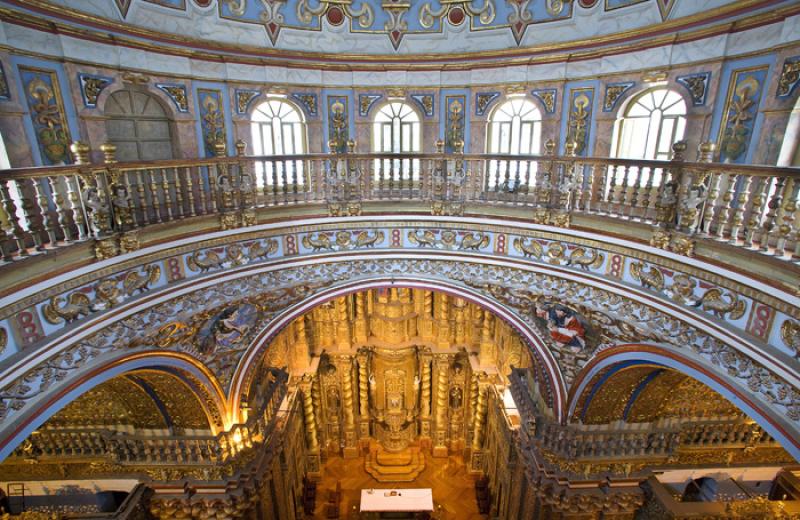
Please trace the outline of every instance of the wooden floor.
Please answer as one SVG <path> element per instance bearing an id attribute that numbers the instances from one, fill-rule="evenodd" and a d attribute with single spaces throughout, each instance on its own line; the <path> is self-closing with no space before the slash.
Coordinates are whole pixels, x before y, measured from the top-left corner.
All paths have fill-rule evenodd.
<path id="1" fill-rule="evenodd" d="M 363 456 L 355 459 L 344 459 L 340 457 L 330 457 L 324 467 L 322 480 L 317 484 L 317 498 L 314 518 L 325 519 L 325 505 L 329 490 L 335 490 L 338 480 L 342 490 L 342 500 L 340 504 L 341 520 L 359 519 L 358 514 L 361 490 L 372 488 L 378 489 L 389 488 L 432 488 L 435 509 L 441 508 L 440 513 L 433 518 L 452 520 L 476 520 L 489 518 L 478 513 L 473 478 L 468 475 L 462 457 L 454 455 L 447 458 L 433 458 L 426 452 L 426 467 L 414 482 L 381 483 L 376 480 L 364 470 L 365 460 Z"/>

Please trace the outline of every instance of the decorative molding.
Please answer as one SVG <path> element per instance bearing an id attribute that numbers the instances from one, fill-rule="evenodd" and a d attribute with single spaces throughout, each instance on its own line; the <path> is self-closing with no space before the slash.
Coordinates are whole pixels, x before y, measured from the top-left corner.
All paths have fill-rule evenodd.
<path id="1" fill-rule="evenodd" d="M 617 105 L 627 91 L 631 89 L 635 84 L 635 82 L 620 82 L 618 83 L 612 83 L 607 85 L 606 87 L 603 105 L 603 112 L 611 112 L 615 110 Z"/>
<path id="2" fill-rule="evenodd" d="M 705 105 L 711 76 L 711 72 L 706 72 L 693 74 L 677 77 L 676 81 L 687 89 L 691 97 L 693 106 L 701 106 Z"/>
<path id="3" fill-rule="evenodd" d="M 293 93 L 291 95 L 292 99 L 298 101 L 307 115 L 311 117 L 318 117 L 318 99 L 316 94 L 310 93 Z"/>
<path id="4" fill-rule="evenodd" d="M 554 114 L 557 104 L 557 98 L 558 90 L 554 88 L 549 89 L 539 89 L 531 91 L 531 94 L 541 102 L 546 114 Z"/>
<path id="5" fill-rule="evenodd" d="M 656 0 L 662 20 L 662 21 L 666 21 L 669 17 L 673 8 L 677 2 L 677 0 Z"/>
<path id="6" fill-rule="evenodd" d="M 489 92 L 487 93 L 476 93 L 475 98 L 475 116 L 483 116 L 491 104 L 500 97 L 500 92 Z"/>
<path id="7" fill-rule="evenodd" d="M 120 12 L 123 19 L 126 18 L 128 11 L 130 7 L 134 0 L 114 0 L 114 2 Z"/>
<path id="8" fill-rule="evenodd" d="M 185 85 L 178 84 L 156 83 L 156 87 L 163 91 L 170 99 L 176 107 L 179 112 L 184 113 L 188 112 L 188 100 L 187 89 Z"/>
<path id="9" fill-rule="evenodd" d="M 800 56 L 788 58 L 784 61 L 777 90 L 777 97 L 781 98 L 790 97 L 800 81 Z"/>
<path id="10" fill-rule="evenodd" d="M 78 73 L 78 79 L 84 106 L 91 108 L 96 108 L 98 96 L 99 96 L 103 89 L 113 83 L 113 78 L 104 76 L 81 73 Z"/>
<path id="11" fill-rule="evenodd" d="M 367 117 L 369 113 L 374 104 L 383 97 L 381 94 L 360 94 L 358 100 L 359 98 L 359 115 L 363 117 Z"/>
<path id="12" fill-rule="evenodd" d="M 250 89 L 240 89 L 236 88 L 234 92 L 236 107 L 236 113 L 242 115 L 247 114 L 251 103 L 254 100 L 261 95 L 261 91 Z"/>
<path id="13" fill-rule="evenodd" d="M 434 97 L 432 94 L 411 94 L 410 98 L 417 103 L 422 110 L 425 117 L 433 117 L 435 108 Z"/>

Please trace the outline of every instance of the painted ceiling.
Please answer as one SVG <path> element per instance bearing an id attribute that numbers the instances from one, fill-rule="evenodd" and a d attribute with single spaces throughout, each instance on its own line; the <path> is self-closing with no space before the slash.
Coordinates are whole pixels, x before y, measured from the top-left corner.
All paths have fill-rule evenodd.
<path id="1" fill-rule="evenodd" d="M 727 22 L 759 10 L 785 3 L 779 0 L 765 2 L 721 0 L 114 0 L 110 1 L 92 0 L 4 0 L 8 3 L 47 12 L 96 27 L 108 22 L 111 29 L 136 28 L 145 37 L 160 33 L 202 43 L 223 44 L 231 49 L 276 49 L 325 54 L 344 54 L 358 56 L 388 54 L 469 54 L 507 49 L 548 46 L 550 51 L 567 42 L 582 42 L 592 47 L 603 42 L 597 39 L 611 35 L 624 36 L 622 42 L 642 36 L 640 30 L 652 35 L 662 30 L 675 32 L 705 23 Z"/>

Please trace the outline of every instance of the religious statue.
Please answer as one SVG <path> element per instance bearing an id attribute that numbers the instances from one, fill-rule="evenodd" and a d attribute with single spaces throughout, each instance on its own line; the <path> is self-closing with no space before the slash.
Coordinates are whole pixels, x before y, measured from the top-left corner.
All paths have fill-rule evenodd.
<path id="1" fill-rule="evenodd" d="M 451 388 L 449 396 L 449 404 L 451 409 L 457 410 L 461 408 L 463 403 L 463 391 L 459 386 L 455 386 Z"/>

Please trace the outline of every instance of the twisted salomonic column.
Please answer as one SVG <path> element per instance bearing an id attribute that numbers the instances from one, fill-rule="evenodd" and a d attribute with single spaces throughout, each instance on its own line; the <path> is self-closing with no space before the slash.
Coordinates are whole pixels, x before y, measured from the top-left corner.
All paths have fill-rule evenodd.
<path id="1" fill-rule="evenodd" d="M 421 410 L 423 417 L 429 417 L 431 414 L 431 371 L 430 358 L 425 354 L 421 359 L 421 372 L 422 376 L 421 389 Z"/>
<path id="2" fill-rule="evenodd" d="M 317 430 L 312 393 L 312 381 L 310 377 L 304 377 L 303 381 L 301 385 L 303 396 L 303 403 L 307 445 L 309 450 L 314 451 L 318 449 L 318 443 Z"/>
<path id="3" fill-rule="evenodd" d="M 437 373 L 436 408 L 436 416 L 437 428 L 441 430 L 446 427 L 447 415 L 447 400 L 448 370 L 447 359 L 443 357 L 437 360 Z"/>
<path id="4" fill-rule="evenodd" d="M 354 294 L 355 306 L 355 315 L 353 327 L 354 327 L 353 335 L 356 342 L 367 342 L 368 333 L 367 322 L 365 310 L 365 298 L 367 293 L 363 292 Z"/>
<path id="5" fill-rule="evenodd" d="M 345 422 L 348 427 L 354 426 L 354 400 L 352 374 L 352 362 L 349 356 L 342 357 L 343 379 L 343 393 Z"/>
<path id="6" fill-rule="evenodd" d="M 363 417 L 368 416 L 368 392 L 369 388 L 368 375 L 368 357 L 366 353 L 363 353 L 358 355 L 358 364 L 359 374 L 358 378 L 359 390 L 359 414 Z"/>
<path id="7" fill-rule="evenodd" d="M 343 350 L 348 350 L 351 345 L 350 322 L 347 303 L 347 297 L 344 296 L 339 298 L 335 301 L 335 305 L 337 325 L 336 334 L 337 340 L 336 342 L 338 347 Z"/>
<path id="8" fill-rule="evenodd" d="M 342 370 L 342 380 L 345 424 L 345 445 L 343 454 L 345 458 L 353 458 L 358 456 L 354 406 L 353 373 L 353 358 L 344 355 L 341 359 L 340 370 Z"/>
<path id="9" fill-rule="evenodd" d="M 482 446 L 488 406 L 487 405 L 487 387 L 484 383 L 485 376 L 482 375 L 480 379 L 477 400 L 476 413 L 473 419 L 473 441 L 472 446 L 473 450 L 480 450 Z"/>

